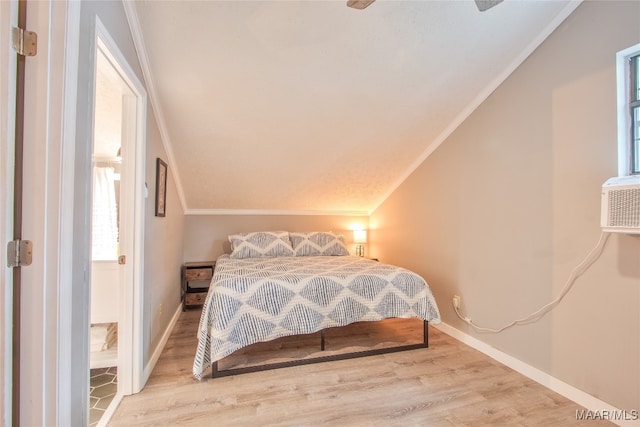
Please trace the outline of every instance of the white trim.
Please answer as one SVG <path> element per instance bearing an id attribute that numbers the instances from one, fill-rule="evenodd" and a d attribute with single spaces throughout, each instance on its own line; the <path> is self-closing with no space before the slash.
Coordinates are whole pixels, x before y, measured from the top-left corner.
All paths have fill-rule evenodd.
<path id="1" fill-rule="evenodd" d="M 366 211 L 356 211 L 322 210 L 272 210 L 250 209 L 189 209 L 185 211 L 185 215 L 273 215 L 286 216 L 290 215 L 295 216 L 313 215 L 322 216 L 367 216 L 370 214 Z"/>
<path id="2" fill-rule="evenodd" d="M 629 72 L 628 59 L 633 56 L 640 54 L 640 43 L 616 53 L 616 75 L 617 97 L 617 122 L 618 176 L 628 176 L 630 173 L 630 148 L 629 144 L 630 138 L 630 127 L 631 125 L 628 113 L 629 97 Z"/>
<path id="3" fill-rule="evenodd" d="M 469 335 L 443 322 L 437 325 L 432 325 L 437 329 L 444 333 L 486 355 L 534 381 L 565 397 L 591 411 L 598 411 L 621 412 L 619 409 L 591 395 L 540 370 Z M 637 421 L 628 422 L 622 421 L 611 421 L 618 425 L 623 426 L 627 426 L 638 425 Z"/>
<path id="4" fill-rule="evenodd" d="M 160 340 L 148 362 L 145 368 L 143 374 L 145 384 L 150 376 L 165 347 L 168 340 L 178 320 L 182 313 L 182 305 L 180 304 L 176 310 L 170 322 Z"/>
<path id="5" fill-rule="evenodd" d="M 21 365 L 33 368 L 22 370 L 20 395 L 22 400 L 20 412 L 20 424 L 53 425 L 72 416 L 70 406 L 75 400 L 69 395 L 59 394 L 77 392 L 73 383 L 70 388 L 59 387 L 59 368 L 64 370 L 67 362 L 57 359 L 71 353 L 76 361 L 80 355 L 61 348 L 61 337 L 65 346 L 78 342 L 73 334 L 59 329 L 70 324 L 60 317 L 62 308 L 60 299 L 69 289 L 70 284 L 60 282 L 61 268 L 67 265 L 63 258 L 70 255 L 59 250 L 68 250 L 60 235 L 60 226 L 66 207 L 62 205 L 63 163 L 63 151 L 70 142 L 68 132 L 74 118 L 64 116 L 72 113 L 75 101 L 70 97 L 67 77 L 68 67 L 74 63 L 73 50 L 67 53 L 68 33 L 76 23 L 69 22 L 71 10 L 67 2 L 29 2 L 27 6 L 29 18 L 29 29 L 38 33 L 39 47 L 37 56 L 27 59 L 25 83 L 25 112 L 24 167 L 29 173 L 25 174 L 23 191 L 30 196 L 23 198 L 23 235 L 34 242 L 33 263 L 22 271 L 22 298 L 29 301 L 31 310 L 23 310 L 21 361 Z"/>
<path id="6" fill-rule="evenodd" d="M 3 245 L 13 239 L 13 200 L 15 145 L 16 61 L 16 55 L 11 47 L 11 30 L 17 23 L 17 0 L 0 1 L 0 63 L 2 67 L 0 71 L 0 170 L 2 175 L 0 181 L 0 241 Z M 4 267 L 0 275 L 0 313 L 2 313 L 0 339 L 0 381 L 1 385 L 0 394 L 0 425 L 12 425 L 12 326 L 13 308 L 12 304 L 13 294 L 12 290 L 13 276 L 12 269 Z"/>
<path id="7" fill-rule="evenodd" d="M 183 212 L 187 210 L 186 200 L 177 165 L 173 151 L 171 141 L 157 93 L 153 80 L 148 58 L 146 53 L 143 35 L 135 8 L 135 2 L 127 1 L 123 1 L 124 10 L 126 14 L 134 44 L 149 96 L 149 98 L 160 134 L 162 143 L 166 153 L 170 171 L 176 185 L 178 196 Z"/>
<path id="8" fill-rule="evenodd" d="M 73 365 L 74 355 L 78 349 L 74 348 L 73 323 L 73 274 L 74 262 L 73 258 L 74 224 L 74 215 L 59 215 L 58 228 L 59 232 L 58 251 L 59 255 L 58 266 L 58 328 L 59 332 L 57 370 L 57 425 L 72 425 L 72 414 L 78 410 L 73 407 L 73 393 L 71 381 L 62 379 L 73 378 L 72 371 L 78 367 Z M 68 2 L 65 41 L 65 52 L 62 127 L 60 161 L 60 194 L 59 204 L 61 212 L 74 212 L 76 124 L 77 118 L 77 100 L 80 28 L 80 2 Z"/>
<path id="9" fill-rule="evenodd" d="M 434 140 L 426 149 L 393 184 L 389 189 L 369 211 L 369 215 L 376 211 L 425 160 L 482 104 L 554 31 L 577 7 L 581 4 L 582 0 L 571 0 L 567 4 L 556 16 L 521 53 L 516 59 L 512 62 L 472 100 Z"/>
<path id="10" fill-rule="evenodd" d="M 107 408 L 99 421 L 96 425 L 98 427 L 106 427 L 109 422 L 117 409 L 122 400 L 124 396 L 122 393 L 118 392 L 114 397 Z"/>
<path id="11" fill-rule="evenodd" d="M 121 249 L 128 259 L 123 272 L 125 279 L 122 284 L 131 283 L 133 286 L 121 286 L 121 304 L 119 322 L 123 327 L 119 327 L 118 340 L 118 377 L 118 392 L 126 395 L 139 392 L 144 385 L 143 374 L 143 333 L 142 328 L 144 269 L 144 203 L 146 144 L 146 111 L 147 95 L 144 87 L 100 19 L 96 16 L 94 50 L 100 50 L 131 90 L 132 100 L 125 100 L 123 107 L 123 117 L 128 117 L 126 109 L 135 115 L 135 123 L 123 123 L 123 131 L 130 130 L 134 142 L 135 152 L 126 152 L 132 144 L 123 143 L 122 150 L 127 166 L 123 165 L 123 182 L 125 179 L 124 174 L 129 175 L 127 179 L 132 185 L 124 185 L 121 190 L 122 210 L 121 215 L 123 226 L 120 235 L 133 237 L 125 242 Z M 134 200 L 132 207 L 126 200 Z"/>

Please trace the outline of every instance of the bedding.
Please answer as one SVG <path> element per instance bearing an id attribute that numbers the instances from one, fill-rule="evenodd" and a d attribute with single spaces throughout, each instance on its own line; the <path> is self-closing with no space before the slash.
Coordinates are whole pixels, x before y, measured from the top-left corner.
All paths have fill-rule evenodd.
<path id="1" fill-rule="evenodd" d="M 417 274 L 402 268 L 359 257 L 349 256 L 315 256 L 243 258 L 238 259 L 226 254 L 218 258 L 212 281 L 202 312 L 198 332 L 198 345 L 193 367 L 193 376 L 199 380 L 211 364 L 241 348 L 257 342 L 268 341 L 284 336 L 313 333 L 329 327 L 342 326 L 356 322 L 381 320 L 387 318 L 419 318 L 436 324 L 441 322 L 439 312 L 430 289 L 424 280 Z"/>

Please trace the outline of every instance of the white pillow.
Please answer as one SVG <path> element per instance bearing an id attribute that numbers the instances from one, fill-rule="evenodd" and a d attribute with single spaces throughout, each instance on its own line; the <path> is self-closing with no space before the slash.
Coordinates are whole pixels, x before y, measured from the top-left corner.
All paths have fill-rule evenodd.
<path id="1" fill-rule="evenodd" d="M 344 238 L 341 234 L 330 232 L 291 232 L 289 234 L 295 256 L 345 256 L 349 254 Z"/>
<path id="2" fill-rule="evenodd" d="M 289 237 L 288 231 L 264 231 L 262 232 L 254 232 L 229 235 L 228 238 L 231 244 L 232 251 L 230 258 L 242 259 L 247 258 L 272 257 L 287 256 L 294 256 L 294 252 Z"/>

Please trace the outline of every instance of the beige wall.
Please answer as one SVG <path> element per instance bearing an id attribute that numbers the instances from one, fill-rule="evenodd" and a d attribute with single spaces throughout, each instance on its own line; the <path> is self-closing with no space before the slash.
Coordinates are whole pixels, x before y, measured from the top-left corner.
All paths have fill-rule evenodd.
<path id="1" fill-rule="evenodd" d="M 353 235 L 351 230 L 362 227 L 366 228 L 368 224 L 368 217 L 362 216 L 316 215 L 187 215 L 185 222 L 184 261 L 189 262 L 193 261 L 214 260 L 220 255 L 231 250 L 228 244 L 228 235 L 242 232 L 276 230 L 297 231 L 331 231 L 343 233 L 350 252 L 354 254 Z"/>
<path id="2" fill-rule="evenodd" d="M 180 287 L 180 269 L 182 264 L 185 217 L 180 202 L 172 169 L 170 167 L 167 178 L 166 217 L 155 217 L 155 197 L 156 159 L 160 158 L 167 162 L 168 160 L 151 106 L 148 105 L 147 135 L 146 180 L 149 195 L 145 202 L 145 223 L 144 304 L 143 325 L 144 331 L 143 342 L 145 342 L 143 359 L 146 364 L 158 345 L 181 302 Z"/>
<path id="3" fill-rule="evenodd" d="M 622 409 L 640 409 L 640 237 L 612 235 L 601 258 L 581 277 L 557 309 L 534 324 L 514 328 L 499 334 L 477 333 L 456 317 L 450 305 L 453 294 L 460 293 L 464 312 L 481 326 L 498 327 L 532 312 L 556 297 L 569 275 L 599 240 L 600 187 L 607 178 L 617 174 L 616 143 L 615 53 L 640 41 L 640 2 L 585 2 L 370 216 L 371 255 L 421 272 L 431 285 L 446 323 L 602 400 Z"/>

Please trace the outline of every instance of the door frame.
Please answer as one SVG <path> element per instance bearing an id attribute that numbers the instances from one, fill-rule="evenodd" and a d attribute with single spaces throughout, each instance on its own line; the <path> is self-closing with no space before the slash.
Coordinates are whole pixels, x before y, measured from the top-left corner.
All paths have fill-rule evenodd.
<path id="1" fill-rule="evenodd" d="M 77 351 L 86 345 L 86 338 L 71 317 L 72 310 L 78 310 L 77 295 L 84 291 L 81 283 L 72 284 L 80 265 L 72 258 L 74 221 L 73 208 L 74 169 L 76 138 L 76 116 L 80 10 L 80 2 L 40 2 L 32 1 L 27 3 L 27 29 L 38 33 L 38 53 L 26 59 L 25 87 L 24 186 L 22 232 L 23 237 L 33 242 L 33 260 L 31 265 L 22 268 L 22 301 L 29 301 L 29 310 L 22 310 L 21 363 L 20 394 L 21 402 L 30 402 L 20 407 L 20 422 L 25 425 L 69 425 L 87 412 L 74 413 L 78 408 L 73 406 L 86 377 L 76 375 L 76 368 L 84 363 L 83 353 Z"/>
<path id="2" fill-rule="evenodd" d="M 4 245 L 13 238 L 13 209 L 15 141 L 16 69 L 17 60 L 15 52 L 11 47 L 11 28 L 17 25 L 18 5 L 17 0 L 0 1 L 0 27 L 2 31 L 0 35 L 0 63 L 3 67 L 0 71 L 0 169 L 3 173 L 0 177 L 0 243 Z M 13 316 L 12 303 L 13 268 L 6 268 L 5 260 L 1 260 L 5 267 L 0 274 L 0 321 L 2 325 L 0 333 L 0 403 L 0 425 L 11 425 L 12 399 L 12 320 Z"/>
<path id="3" fill-rule="evenodd" d="M 123 101 L 122 142 L 122 156 L 123 160 L 121 184 L 121 224 L 120 233 L 125 239 L 120 252 L 128 258 L 121 272 L 118 324 L 118 395 L 127 395 L 139 392 L 143 386 L 142 333 L 142 291 L 144 280 L 144 186 L 147 94 L 144 87 L 100 19 L 96 16 L 94 38 L 94 95 L 95 93 L 95 75 L 97 68 L 98 50 L 102 53 L 126 85 L 133 96 L 126 96 Z M 95 112 L 95 95 L 92 106 Z M 92 122 L 91 136 L 95 126 Z M 119 397 L 113 400 L 118 401 Z"/>

